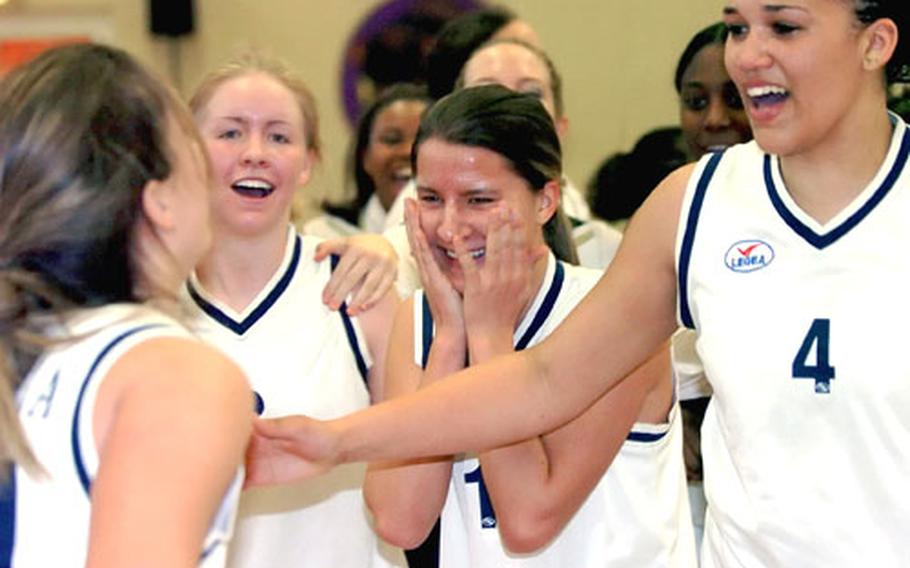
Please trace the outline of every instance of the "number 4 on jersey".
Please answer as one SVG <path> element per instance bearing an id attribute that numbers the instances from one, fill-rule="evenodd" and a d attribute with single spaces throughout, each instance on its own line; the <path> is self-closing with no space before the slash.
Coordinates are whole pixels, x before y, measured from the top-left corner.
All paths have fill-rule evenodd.
<path id="1" fill-rule="evenodd" d="M 828 394 L 831 390 L 831 380 L 835 378 L 835 368 L 829 364 L 830 320 L 826 319 L 815 319 L 812 323 L 806 336 L 792 364 L 792 375 L 794 379 L 806 378 L 815 380 L 815 393 Z M 808 363 L 813 352 L 813 345 L 815 354 L 815 365 Z"/>

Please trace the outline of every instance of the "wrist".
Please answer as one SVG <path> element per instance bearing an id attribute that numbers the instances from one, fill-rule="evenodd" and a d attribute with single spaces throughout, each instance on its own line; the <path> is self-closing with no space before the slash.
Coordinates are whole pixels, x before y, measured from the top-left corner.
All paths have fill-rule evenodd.
<path id="1" fill-rule="evenodd" d="M 477 364 L 493 358 L 497 356 L 509 353 L 514 350 L 513 339 L 511 330 L 504 330 L 497 332 L 487 332 L 479 331 L 476 333 L 471 333 L 468 338 L 468 349 L 471 359 L 471 364 Z"/>
<path id="2" fill-rule="evenodd" d="M 456 363 L 460 366 L 464 365 L 468 348 L 467 339 L 463 329 L 444 328 L 444 329 L 437 328 L 436 332 L 433 338 L 431 352 L 434 359 L 452 361 Z"/>

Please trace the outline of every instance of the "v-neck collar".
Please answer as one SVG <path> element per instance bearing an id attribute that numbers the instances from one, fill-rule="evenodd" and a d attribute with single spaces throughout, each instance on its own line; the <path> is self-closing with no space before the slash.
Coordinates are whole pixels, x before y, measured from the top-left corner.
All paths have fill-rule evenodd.
<path id="1" fill-rule="evenodd" d="M 870 183 L 850 204 L 826 223 L 820 224 L 803 211 L 795 202 L 786 190 L 781 173 L 779 158 L 768 154 L 764 156 L 763 172 L 765 185 L 771 202 L 780 216 L 794 231 L 811 245 L 820 250 L 834 243 L 862 221 L 888 194 L 903 170 L 910 153 L 910 130 L 899 117 L 892 115 L 894 130 L 888 152 L 882 165 Z"/>
<path id="2" fill-rule="evenodd" d="M 288 234 L 288 240 L 285 250 L 285 255 L 280 266 L 269 282 L 251 303 L 239 314 L 216 300 L 204 291 L 194 272 L 187 283 L 188 292 L 195 303 L 203 312 L 223 326 L 229 329 L 238 335 L 242 335 L 247 331 L 277 302 L 289 285 L 297 268 L 300 259 L 302 243 L 300 238 L 293 229 L 289 227 Z"/>

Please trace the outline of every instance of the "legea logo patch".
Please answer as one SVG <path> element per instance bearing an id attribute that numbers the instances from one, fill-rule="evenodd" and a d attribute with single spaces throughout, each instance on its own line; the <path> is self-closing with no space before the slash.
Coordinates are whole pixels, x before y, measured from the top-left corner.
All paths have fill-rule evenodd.
<path id="1" fill-rule="evenodd" d="M 725 256 L 725 265 L 731 270 L 735 272 L 745 273 L 752 272 L 765 268 L 771 263 L 775 255 L 771 246 L 763 241 L 759 240 L 745 240 L 734 243 L 728 250 Z"/>

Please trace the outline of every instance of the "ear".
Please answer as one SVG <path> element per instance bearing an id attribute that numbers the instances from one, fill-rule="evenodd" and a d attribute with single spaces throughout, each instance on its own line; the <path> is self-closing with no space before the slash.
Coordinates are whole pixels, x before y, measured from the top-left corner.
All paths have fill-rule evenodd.
<path id="1" fill-rule="evenodd" d="M 537 194 L 537 221 L 541 226 L 546 223 L 549 219 L 555 215 L 560 203 L 561 195 L 561 185 L 559 180 L 549 180 Z"/>
<path id="2" fill-rule="evenodd" d="M 561 144 L 564 143 L 569 129 L 569 121 L 567 117 L 563 116 L 555 119 L 555 126 L 556 132 Z"/>
<path id="3" fill-rule="evenodd" d="M 304 157 L 304 165 L 297 179 L 297 187 L 303 187 L 308 183 L 311 177 L 313 165 L 317 160 L 317 158 L 313 152 L 306 149 Z"/>
<path id="4" fill-rule="evenodd" d="M 866 40 L 863 46 L 863 66 L 865 70 L 874 71 L 882 69 L 890 60 L 898 43 L 898 27 L 891 18 L 880 18 L 862 30 Z"/>
<path id="5" fill-rule="evenodd" d="M 155 228 L 163 230 L 173 229 L 176 224 L 176 203 L 173 198 L 174 189 L 167 181 L 149 180 L 142 191 L 141 200 L 143 213 Z"/>

